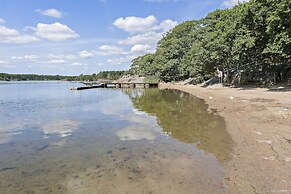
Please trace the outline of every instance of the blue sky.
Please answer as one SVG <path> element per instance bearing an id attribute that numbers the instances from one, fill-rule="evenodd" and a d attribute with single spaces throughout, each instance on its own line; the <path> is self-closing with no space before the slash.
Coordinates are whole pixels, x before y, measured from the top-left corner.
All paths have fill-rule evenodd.
<path id="1" fill-rule="evenodd" d="M 130 67 L 130 63 L 132 59 L 140 55 L 155 51 L 157 41 L 161 38 L 163 34 L 172 29 L 173 27 L 186 20 L 199 19 L 207 15 L 207 13 L 216 9 L 222 9 L 234 6 L 239 0 L 1 0 L 0 5 L 0 72 L 11 73 L 26 73 L 72 75 L 87 74 L 97 73 L 103 70 L 126 70 Z"/>

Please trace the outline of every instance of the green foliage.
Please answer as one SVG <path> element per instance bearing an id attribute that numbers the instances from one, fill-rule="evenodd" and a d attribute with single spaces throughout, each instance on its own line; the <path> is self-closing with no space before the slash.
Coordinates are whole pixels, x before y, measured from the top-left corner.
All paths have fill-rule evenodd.
<path id="1" fill-rule="evenodd" d="M 75 76 L 69 76 L 51 75 L 45 75 L 27 74 L 12 74 L 0 73 L 0 80 L 3 81 L 31 81 L 35 80 L 42 81 L 53 80 L 57 81 L 61 80 L 68 81 L 74 80 Z"/>
<path id="2" fill-rule="evenodd" d="M 240 4 L 231 9 L 219 10 L 209 13 L 206 17 L 199 20 L 187 21 L 177 26 L 171 31 L 166 34 L 158 43 L 156 52 L 152 54 L 147 54 L 134 59 L 130 71 L 139 75 L 159 76 L 161 80 L 165 82 L 183 80 L 192 77 L 198 83 L 211 77 L 216 68 L 223 69 L 227 74 L 226 80 L 230 83 L 232 78 L 238 77 L 248 82 L 256 80 L 256 76 L 260 75 L 260 80 L 264 80 L 264 82 L 285 82 L 290 79 L 291 69 L 291 1 L 287 0 L 251 0 L 250 2 Z"/>
<path id="3" fill-rule="evenodd" d="M 87 75 L 80 74 L 79 76 L 70 76 L 50 75 L 46 75 L 26 74 L 10 74 L 0 73 L 0 81 L 30 81 L 35 80 L 39 81 L 52 80 L 59 81 L 57 80 L 68 81 L 95 81 L 99 79 L 115 80 L 123 76 L 128 74 L 128 71 L 102 71 L 97 74 Z"/>
<path id="4" fill-rule="evenodd" d="M 157 76 L 148 76 L 144 78 L 144 82 L 147 83 L 159 83 L 160 81 L 159 77 Z"/>
<path id="5" fill-rule="evenodd" d="M 128 74 L 130 72 L 126 71 L 102 71 L 98 73 L 94 78 L 96 79 L 100 79 L 115 80 L 121 78 L 123 76 Z"/>

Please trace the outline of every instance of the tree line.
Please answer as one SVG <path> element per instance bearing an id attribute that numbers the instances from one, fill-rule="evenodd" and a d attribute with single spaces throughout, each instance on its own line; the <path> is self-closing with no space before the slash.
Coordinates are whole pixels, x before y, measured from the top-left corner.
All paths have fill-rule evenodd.
<path id="1" fill-rule="evenodd" d="M 245 83 L 258 82 L 267 84 L 290 81 L 291 77 L 291 1 L 289 0 L 250 0 L 249 2 L 239 4 L 231 9 L 217 10 L 208 14 L 207 16 L 199 20 L 186 21 L 176 27 L 172 30 L 165 34 L 163 38 L 158 42 L 156 52 L 143 55 L 136 58 L 132 61 L 130 72 L 137 75 L 144 76 L 156 76 L 161 80 L 166 82 L 184 80 L 189 78 L 193 78 L 193 83 L 200 83 L 212 77 L 215 70 L 223 71 L 224 81 L 230 83 Z"/>
<path id="2" fill-rule="evenodd" d="M 0 73 L 0 81 L 46 81 L 50 80 L 59 81 L 94 81 L 102 79 L 110 80 L 114 80 L 128 74 L 128 71 L 102 71 L 97 74 L 87 75 L 81 74 L 78 76 L 71 76 L 51 75 L 46 75 L 26 74 L 14 74 Z"/>
<path id="3" fill-rule="evenodd" d="M 55 81 L 63 80 L 67 80 L 74 77 L 75 76 L 70 76 L 52 75 L 45 75 L 27 74 L 14 74 L 0 73 L 0 80 L 3 81 L 31 81 L 38 80 L 42 81 L 49 80 L 57 80 Z"/>

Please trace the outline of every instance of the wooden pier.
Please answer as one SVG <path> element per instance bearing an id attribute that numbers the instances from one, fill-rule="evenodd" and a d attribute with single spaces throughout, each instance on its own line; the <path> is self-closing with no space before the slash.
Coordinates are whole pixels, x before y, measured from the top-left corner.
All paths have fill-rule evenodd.
<path id="1" fill-rule="evenodd" d="M 75 87 L 77 88 L 71 88 L 71 90 L 83 90 L 99 88 L 157 88 L 159 84 L 157 83 L 138 83 L 126 82 L 128 83 L 122 82 L 123 83 L 116 82 L 118 83 L 113 82 L 103 83 L 99 83 L 96 86 L 97 82 L 91 84 L 87 82 L 86 83 L 82 83 L 87 86 Z"/>

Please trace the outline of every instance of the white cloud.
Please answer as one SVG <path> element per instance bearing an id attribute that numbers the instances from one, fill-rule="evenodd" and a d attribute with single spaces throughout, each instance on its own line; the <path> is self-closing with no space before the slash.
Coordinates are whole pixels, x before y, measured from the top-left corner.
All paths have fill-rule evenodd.
<path id="1" fill-rule="evenodd" d="M 137 57 L 138 56 L 132 55 L 128 55 L 128 56 L 117 58 L 112 58 L 105 61 L 110 64 L 119 65 L 125 63 L 130 63 L 133 59 Z"/>
<path id="2" fill-rule="evenodd" d="M 48 58 L 57 59 L 72 60 L 74 60 L 78 57 L 76 55 L 68 54 L 67 55 L 63 54 L 59 54 L 57 55 L 53 54 L 49 54 L 48 57 Z"/>
<path id="3" fill-rule="evenodd" d="M 81 58 L 90 58 L 96 56 L 103 56 L 120 55 L 124 55 L 128 53 L 122 48 L 111 45 L 103 45 L 99 47 L 97 51 L 90 51 L 84 50 L 78 53 Z"/>
<path id="4" fill-rule="evenodd" d="M 160 23 L 158 21 L 154 16 L 149 16 L 145 18 L 130 17 L 117 19 L 114 23 L 115 26 L 120 28 L 126 31 L 131 33 L 135 33 L 136 34 L 132 35 L 126 39 L 118 42 L 120 44 L 131 45 L 135 45 L 131 48 L 131 52 L 137 53 L 138 52 L 153 52 L 154 48 L 158 41 L 162 38 L 164 33 L 174 28 L 178 23 L 177 21 L 171 20 L 170 19 L 164 20 Z"/>
<path id="5" fill-rule="evenodd" d="M 57 22 L 56 23 L 50 24 L 45 24 L 41 23 L 37 24 L 37 27 L 33 30 L 35 31 L 35 35 L 40 38 L 52 41 L 65 41 L 67 40 L 79 38 L 80 36 L 67 26 Z"/>
<path id="6" fill-rule="evenodd" d="M 120 54 L 126 54 L 126 53 L 123 48 L 118 47 L 110 45 L 102 45 L 104 46 L 100 46 L 99 49 L 102 52 L 97 52 L 94 54 L 99 55 L 106 56 Z"/>
<path id="7" fill-rule="evenodd" d="M 16 60 L 20 60 L 24 58 L 21 56 L 12 56 L 11 59 Z"/>
<path id="8" fill-rule="evenodd" d="M 144 18 L 131 16 L 132 17 L 120 18 L 116 19 L 113 24 L 115 26 L 118 28 L 122 29 L 127 32 L 133 33 L 153 31 L 161 31 L 165 32 L 175 27 L 178 23 L 179 22 L 168 19 L 163 21 L 159 24 L 158 25 L 158 21 L 155 16 L 151 15 L 149 16 Z"/>
<path id="9" fill-rule="evenodd" d="M 143 45 L 139 44 L 136 44 L 138 45 L 135 45 L 131 48 L 131 52 L 134 53 L 140 53 L 149 52 L 152 50 L 149 50 L 153 47 L 147 44 Z"/>
<path id="10" fill-rule="evenodd" d="M 33 60 L 37 59 L 38 57 L 35 55 L 26 55 L 25 54 L 24 59 Z"/>
<path id="11" fill-rule="evenodd" d="M 38 58 L 38 56 L 34 55 L 25 55 L 23 56 L 12 56 L 11 59 L 18 60 L 24 60 L 22 59 L 27 60 L 34 60 Z"/>
<path id="12" fill-rule="evenodd" d="M 115 46 L 109 45 L 103 45 L 99 47 L 99 50 L 113 52 L 122 52 L 123 50 L 124 49 Z"/>
<path id="13" fill-rule="evenodd" d="M 5 23 L 6 21 L 4 19 L 0 18 L 0 23 Z"/>
<path id="14" fill-rule="evenodd" d="M 94 52 L 83 50 L 84 51 L 79 52 L 79 56 L 82 58 L 90 58 L 94 56 Z"/>
<path id="15" fill-rule="evenodd" d="M 160 25 L 154 27 L 154 30 L 163 30 L 161 31 L 166 32 L 172 29 L 179 24 L 178 23 L 178 22 L 168 19 L 163 21 L 159 24 Z"/>
<path id="16" fill-rule="evenodd" d="M 131 16 L 131 17 L 122 18 L 118 18 L 118 19 L 114 21 L 113 25 L 128 32 L 143 32 L 148 31 L 155 26 L 156 23 L 158 22 L 155 16 L 151 15 L 145 18 Z"/>
<path id="17" fill-rule="evenodd" d="M 56 23 L 50 24 L 44 24 L 40 23 L 35 27 L 28 26 L 24 27 L 25 31 L 30 30 L 34 31 L 34 34 L 29 35 L 27 34 L 20 34 L 17 30 L 8 28 L 2 25 L 0 25 L 0 43 L 7 43 L 22 44 L 36 42 L 41 41 L 39 40 L 44 39 L 52 41 L 64 41 L 66 40 L 80 38 L 78 37 L 80 36 L 67 26 L 57 22 Z"/>
<path id="18" fill-rule="evenodd" d="M 3 37 L 0 38 L 0 42 L 4 43 L 8 43 L 23 44 L 35 42 L 38 42 L 39 40 L 39 39 L 33 36 L 27 35 L 21 35 L 17 36 L 13 36 Z"/>
<path id="19" fill-rule="evenodd" d="M 18 31 L 14 29 L 10 29 L 4 26 L 0 26 L 0 43 L 17 43 L 15 44 L 29 43 L 39 41 L 39 39 L 33 36 L 29 35 L 21 35 Z"/>
<path id="20" fill-rule="evenodd" d="M 68 61 L 61 59 L 52 59 L 54 60 L 50 60 L 46 62 L 43 63 L 54 64 L 61 64 L 68 63 Z"/>
<path id="21" fill-rule="evenodd" d="M 8 36 L 6 37 L 11 36 L 18 36 L 19 35 L 18 31 L 17 31 L 13 29 L 6 28 L 5 26 L 0 26 L 0 37 Z"/>
<path id="22" fill-rule="evenodd" d="M 52 17 L 57 18 L 61 18 L 63 17 L 63 13 L 60 11 L 56 9 L 48 9 L 46 10 L 36 10 L 37 12 L 43 15 Z"/>
<path id="23" fill-rule="evenodd" d="M 229 8 L 234 6 L 238 4 L 238 3 L 242 3 L 250 1 L 248 0 L 224 0 L 222 4 L 223 7 L 225 7 Z"/>
<path id="24" fill-rule="evenodd" d="M 135 36 L 128 37 L 127 39 L 120 41 L 119 40 L 119 44 L 126 44 L 130 45 L 141 44 L 156 44 L 162 37 L 163 33 L 151 32 L 147 32 L 147 33 L 135 35 Z"/>
<path id="25" fill-rule="evenodd" d="M 0 60 L 0 67 L 5 68 L 16 68 L 16 66 L 8 63 L 7 61 Z M 0 140 L 1 142 L 1 138 L 0 136 Z"/>
<path id="26" fill-rule="evenodd" d="M 71 64 L 69 65 L 71 66 L 87 66 L 87 64 L 85 64 L 76 62 Z"/>
<path id="27" fill-rule="evenodd" d="M 97 63 L 96 66 L 104 66 L 105 64 L 101 62 L 102 63 Z"/>

